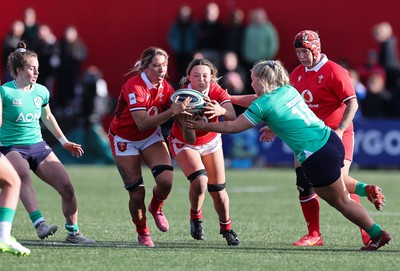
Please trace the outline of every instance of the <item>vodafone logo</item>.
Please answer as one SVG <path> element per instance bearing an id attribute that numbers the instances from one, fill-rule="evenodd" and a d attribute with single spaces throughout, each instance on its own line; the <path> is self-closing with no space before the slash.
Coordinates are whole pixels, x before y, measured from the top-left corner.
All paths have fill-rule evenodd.
<path id="1" fill-rule="evenodd" d="M 147 115 L 150 116 L 157 115 L 159 111 L 157 107 L 156 106 L 152 106 L 147 112 Z"/>
<path id="2" fill-rule="evenodd" d="M 312 103 L 313 101 L 313 96 L 310 90 L 306 89 L 307 90 L 304 90 L 301 94 L 303 98 L 306 103 Z"/>

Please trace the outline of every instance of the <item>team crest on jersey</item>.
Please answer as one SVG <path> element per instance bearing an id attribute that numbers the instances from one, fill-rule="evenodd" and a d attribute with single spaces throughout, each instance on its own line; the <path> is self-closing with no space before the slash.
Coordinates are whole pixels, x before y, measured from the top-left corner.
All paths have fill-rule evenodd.
<path id="1" fill-rule="evenodd" d="M 127 142 L 118 142 L 117 145 L 119 151 L 122 152 L 126 151 L 127 147 Z"/>
<path id="2" fill-rule="evenodd" d="M 138 103 L 137 102 L 137 101 L 135 93 L 130 93 L 128 96 L 130 105 Z"/>
<path id="3" fill-rule="evenodd" d="M 298 76 L 298 81 L 299 83 L 302 78 L 302 76 Z"/>
<path id="4" fill-rule="evenodd" d="M 161 93 L 159 95 L 159 101 L 162 102 L 163 100 L 164 95 L 165 94 Z"/>
<path id="5" fill-rule="evenodd" d="M 318 78 L 318 84 L 321 84 L 323 79 L 324 79 L 324 76 L 323 75 L 319 75 Z"/>
<path id="6" fill-rule="evenodd" d="M 177 148 L 181 148 L 185 146 L 184 145 L 183 143 L 175 143 L 175 145 Z"/>
<path id="7" fill-rule="evenodd" d="M 34 103 L 37 108 L 40 108 L 42 105 L 42 98 L 40 97 L 35 97 L 34 99 Z"/>

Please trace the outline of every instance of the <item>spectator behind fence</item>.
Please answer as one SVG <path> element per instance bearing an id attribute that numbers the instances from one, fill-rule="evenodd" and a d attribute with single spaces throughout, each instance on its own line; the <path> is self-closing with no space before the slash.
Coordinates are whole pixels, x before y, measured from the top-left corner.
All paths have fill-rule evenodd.
<path id="1" fill-rule="evenodd" d="M 390 92 L 386 89 L 385 84 L 385 79 L 380 73 L 376 73 L 371 75 L 367 81 L 366 85 L 367 89 L 367 93 L 365 98 L 361 104 L 362 115 L 367 118 L 383 118 L 390 117 L 392 112 L 391 109 L 391 102 L 392 96 Z"/>
<path id="2" fill-rule="evenodd" d="M 229 51 L 224 54 L 223 57 L 220 71 L 222 77 L 220 81 L 221 87 L 227 90 L 229 94 L 238 95 L 245 93 L 246 79 L 247 74 L 244 68 L 240 65 L 238 57 L 233 51 Z M 243 113 L 245 108 L 238 105 L 233 105 L 237 115 L 238 114 Z"/>
<path id="3" fill-rule="evenodd" d="M 197 46 L 198 32 L 198 27 L 197 23 L 193 20 L 192 16 L 192 12 L 191 8 L 187 5 L 180 6 L 175 20 L 170 27 L 168 35 L 168 44 L 172 49 L 177 67 L 178 77 L 182 76 L 185 72 L 188 64 L 193 58 L 193 54 Z"/>
<path id="4" fill-rule="evenodd" d="M 219 67 L 222 52 L 224 43 L 222 41 L 224 40 L 225 28 L 223 24 L 220 20 L 220 13 L 219 6 L 214 2 L 209 2 L 206 6 L 204 12 L 204 19 L 200 22 L 198 35 L 199 43 L 197 49 L 203 53 L 205 58 L 209 60 L 217 67 Z"/>
<path id="5" fill-rule="evenodd" d="M 373 74 L 380 73 L 385 79 L 386 81 L 386 73 L 385 68 L 381 65 L 379 63 L 379 58 L 378 53 L 376 50 L 370 49 L 367 53 L 365 63 L 362 64 L 357 67 L 357 71 L 359 75 L 360 81 L 365 85 L 369 77 Z"/>
<path id="6" fill-rule="evenodd" d="M 360 80 L 360 79 L 359 75 L 355 69 L 350 68 L 349 71 L 353 83 L 354 89 L 355 89 L 358 103 L 360 105 L 362 100 L 364 100 L 366 96 L 367 90 L 365 86 Z M 354 119 L 357 119 L 361 118 L 362 114 L 361 109 L 358 109 L 356 113 Z"/>
<path id="7" fill-rule="evenodd" d="M 244 17 L 245 19 L 244 11 L 238 8 L 231 10 L 228 24 L 225 31 L 225 42 L 224 51 L 232 51 L 238 56 L 240 64 L 244 64 L 241 58 L 242 52 L 243 42 L 244 30 L 245 32 Z"/>
<path id="8" fill-rule="evenodd" d="M 60 53 L 61 61 L 58 76 L 57 104 L 64 113 L 68 115 L 75 114 L 76 108 L 74 108 L 74 104 L 76 95 L 76 90 L 81 71 L 81 67 L 87 56 L 87 50 L 85 45 L 79 36 L 77 28 L 73 26 L 68 26 L 65 30 L 63 37 L 60 44 Z"/>
<path id="9" fill-rule="evenodd" d="M 22 36 L 22 40 L 27 44 L 28 48 L 32 48 L 30 46 L 36 42 L 38 38 L 38 34 L 39 24 L 37 23 L 36 10 L 31 7 L 29 7 L 24 10 L 24 17 L 23 19 L 25 28 Z"/>
<path id="10" fill-rule="evenodd" d="M 102 71 L 96 66 L 91 65 L 87 68 L 82 77 L 82 106 L 81 104 L 82 111 L 82 115 L 85 127 L 89 127 L 91 123 L 92 124 L 96 124 L 100 123 L 105 115 L 110 112 L 110 99 L 106 82 L 103 78 Z"/>
<path id="11" fill-rule="evenodd" d="M 278 52 L 279 46 L 279 41 L 278 34 L 275 27 L 268 19 L 267 13 L 264 8 L 259 7 L 250 11 L 250 22 L 245 31 L 243 43 L 243 59 L 248 70 L 252 67 L 255 62 L 262 59 L 274 59 Z"/>
<path id="12" fill-rule="evenodd" d="M 391 25 L 387 22 L 382 22 L 377 24 L 373 26 L 372 34 L 374 38 L 379 44 L 379 63 L 385 68 L 386 72 L 386 87 L 390 92 L 394 92 L 400 88 L 400 66 L 399 55 L 397 47 L 397 37 L 393 35 L 393 31 Z"/>
<path id="13" fill-rule="evenodd" d="M 18 43 L 22 40 L 22 35 L 24 32 L 25 27 L 23 22 L 19 20 L 14 20 L 10 26 L 10 30 L 3 40 L 2 45 L 2 62 L 4 73 L 4 81 L 6 82 L 12 80 L 12 76 L 10 74 L 7 69 L 7 59 L 10 53 L 14 51 L 17 47 Z"/>
<path id="14" fill-rule="evenodd" d="M 54 86 L 56 75 L 57 70 L 60 65 L 60 51 L 59 44 L 56 37 L 49 26 L 45 24 L 40 24 L 38 31 L 38 38 L 35 43 L 31 46 L 37 54 L 40 65 L 40 75 L 38 78 L 37 82 L 47 87 L 52 95 L 54 95 Z"/>

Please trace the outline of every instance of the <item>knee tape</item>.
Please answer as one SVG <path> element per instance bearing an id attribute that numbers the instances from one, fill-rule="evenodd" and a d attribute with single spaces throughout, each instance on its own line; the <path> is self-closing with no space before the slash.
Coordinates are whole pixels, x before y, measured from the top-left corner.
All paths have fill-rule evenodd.
<path id="1" fill-rule="evenodd" d="M 303 169 L 302 167 L 298 167 L 297 169 L 296 167 L 296 182 L 297 188 L 299 192 L 300 196 L 304 197 L 315 193 L 313 189 L 309 183 L 307 181 L 304 174 Z"/>
<path id="2" fill-rule="evenodd" d="M 208 184 L 208 191 L 211 192 L 218 192 L 223 190 L 224 188 L 225 190 L 226 184 L 227 183 L 222 183 L 224 184 Z"/>
<path id="3" fill-rule="evenodd" d="M 173 167 L 169 165 L 158 165 L 152 168 L 152 173 L 154 178 L 156 177 L 160 174 L 165 170 L 168 170 L 173 171 Z"/>
<path id="4" fill-rule="evenodd" d="M 125 185 L 124 188 L 129 191 L 133 191 L 137 189 L 140 186 L 144 184 L 143 179 L 143 177 L 141 177 L 141 178 L 133 183 Z"/>
<path id="5" fill-rule="evenodd" d="M 202 170 L 198 170 L 189 175 L 187 178 L 190 182 L 194 181 L 196 178 L 202 175 L 208 176 L 207 175 L 207 173 L 205 169 L 200 169 Z"/>

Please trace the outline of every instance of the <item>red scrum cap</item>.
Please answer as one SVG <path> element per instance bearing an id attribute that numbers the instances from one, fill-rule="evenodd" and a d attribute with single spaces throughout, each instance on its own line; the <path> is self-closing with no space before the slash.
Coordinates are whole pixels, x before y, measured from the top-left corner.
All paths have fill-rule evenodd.
<path id="1" fill-rule="evenodd" d="M 313 56 L 313 59 L 316 60 L 319 55 L 321 51 L 321 45 L 319 37 L 317 33 L 313 31 L 309 30 L 303 30 L 296 35 L 294 41 L 294 47 L 297 48 L 304 48 L 308 49 L 312 52 Z"/>

